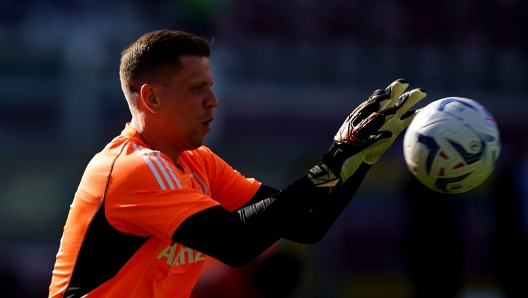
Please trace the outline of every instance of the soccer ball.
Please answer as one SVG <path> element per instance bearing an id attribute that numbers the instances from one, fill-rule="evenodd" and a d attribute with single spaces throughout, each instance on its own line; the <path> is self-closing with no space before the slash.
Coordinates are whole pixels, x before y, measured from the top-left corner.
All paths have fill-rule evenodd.
<path id="1" fill-rule="evenodd" d="M 448 97 L 434 101 L 419 111 L 409 126 L 404 136 L 404 157 L 408 168 L 419 181 L 429 188 L 438 192 L 450 194 L 462 193 L 474 188 L 486 180 L 495 168 L 500 151 L 501 145 L 498 127 L 493 117 L 482 105 L 471 99 L 458 97 Z"/>

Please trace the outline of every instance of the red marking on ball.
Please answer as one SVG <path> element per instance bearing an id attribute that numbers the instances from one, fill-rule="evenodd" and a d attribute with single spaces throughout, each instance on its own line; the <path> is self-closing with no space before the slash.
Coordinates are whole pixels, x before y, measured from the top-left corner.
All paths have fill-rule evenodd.
<path id="1" fill-rule="evenodd" d="M 460 168 L 464 166 L 464 164 L 465 163 L 461 162 L 455 166 L 454 165 L 454 169 L 456 169 Z"/>

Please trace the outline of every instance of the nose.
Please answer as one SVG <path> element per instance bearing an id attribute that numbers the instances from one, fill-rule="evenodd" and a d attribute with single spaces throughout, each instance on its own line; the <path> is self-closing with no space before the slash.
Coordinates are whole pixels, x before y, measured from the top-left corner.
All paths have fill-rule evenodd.
<path id="1" fill-rule="evenodd" d="M 218 99 L 211 89 L 210 91 L 204 102 L 204 107 L 207 108 L 213 108 L 217 107 L 219 102 Z"/>

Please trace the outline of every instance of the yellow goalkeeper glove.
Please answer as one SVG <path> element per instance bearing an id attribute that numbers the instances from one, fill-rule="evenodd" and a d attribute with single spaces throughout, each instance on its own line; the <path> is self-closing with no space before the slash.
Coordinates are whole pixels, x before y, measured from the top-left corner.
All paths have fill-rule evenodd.
<path id="1" fill-rule="evenodd" d="M 398 134 L 409 125 L 417 111 L 409 109 L 426 95 L 425 91 L 421 89 L 414 89 L 402 95 L 408 84 L 406 80 L 400 79 L 394 82 L 384 90 L 378 89 L 364 102 L 355 109 L 346 119 L 335 136 L 331 148 L 323 156 L 323 161 L 311 169 L 306 175 L 317 187 L 333 187 L 343 183 L 353 175 L 362 162 L 373 164 L 390 146 Z"/>
<path id="2" fill-rule="evenodd" d="M 407 128 L 419 110 L 411 110 L 412 107 L 426 96 L 425 90 L 418 88 L 403 93 L 408 86 L 408 83 L 404 80 L 401 79 L 394 82 L 385 89 L 385 91 L 390 97 L 390 101 L 380 113 L 388 115 L 394 114 L 394 116 L 381 126 L 380 131 L 387 131 L 391 133 L 391 136 L 380 141 L 370 147 L 363 161 L 368 164 L 374 164 L 379 158 L 392 144 L 400 133 Z"/>

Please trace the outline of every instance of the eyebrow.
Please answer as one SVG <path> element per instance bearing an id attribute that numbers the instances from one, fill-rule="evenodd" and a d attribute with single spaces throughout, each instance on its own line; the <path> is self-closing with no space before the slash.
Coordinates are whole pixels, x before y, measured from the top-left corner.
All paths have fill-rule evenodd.
<path id="1" fill-rule="evenodd" d="M 207 84 L 208 82 L 208 80 L 201 79 L 197 78 L 191 78 L 187 80 L 187 84 L 196 84 L 198 83 L 203 84 Z M 209 85 L 210 86 L 212 86 L 215 82 L 213 79 Z"/>

